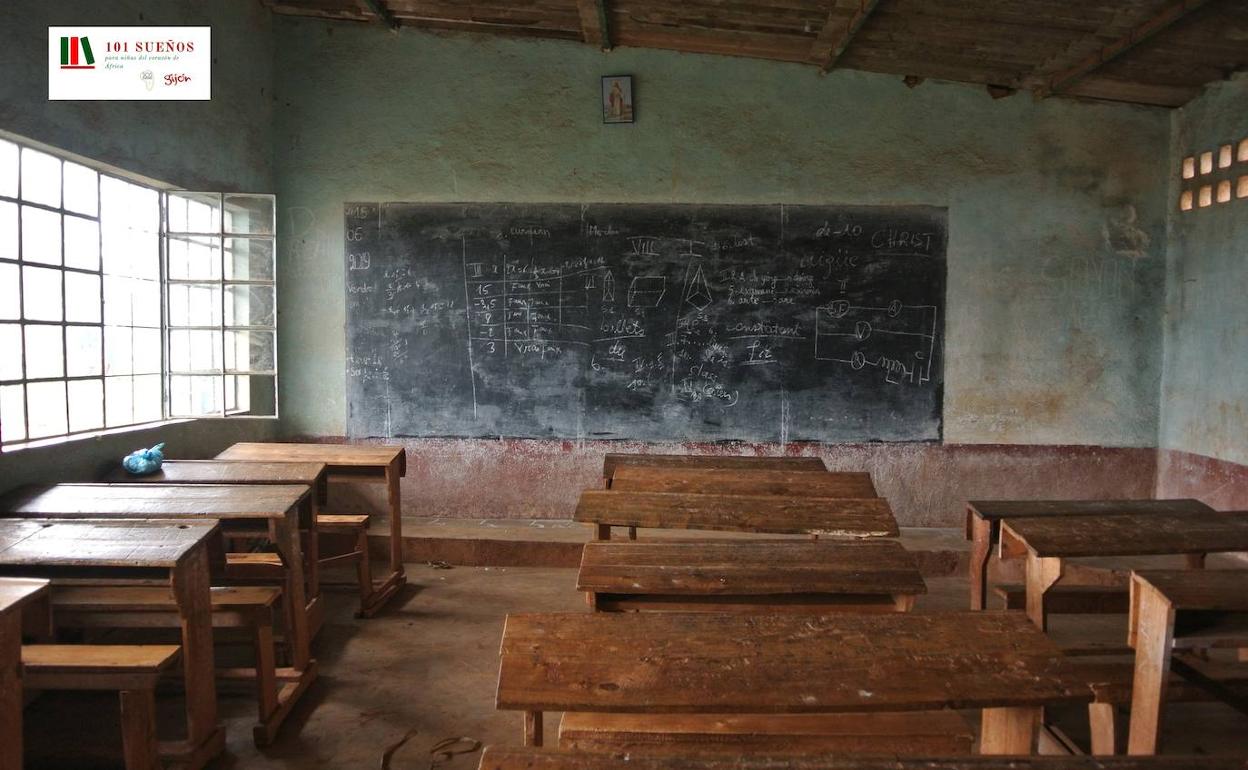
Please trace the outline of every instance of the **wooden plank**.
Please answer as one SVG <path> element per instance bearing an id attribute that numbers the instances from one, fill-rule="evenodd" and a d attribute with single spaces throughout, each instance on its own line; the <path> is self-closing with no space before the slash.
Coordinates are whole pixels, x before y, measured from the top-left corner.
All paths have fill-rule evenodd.
<path id="1" fill-rule="evenodd" d="M 275 484 L 271 485 L 227 485 L 128 484 L 66 484 L 26 486 L 0 497 L 0 515 L 33 517 L 96 518 L 120 515 L 135 518 L 170 516 L 199 516 L 218 519 L 281 518 L 304 503 L 311 493 L 310 487 L 303 485 Z"/>
<path id="2" fill-rule="evenodd" d="M 1214 512 L 1213 508 L 1196 499 L 1168 499 L 1164 500 L 973 500 L 968 502 L 968 510 L 975 516 L 986 520 L 995 521 L 1008 518 L 1033 517 L 1098 515 L 1105 516 L 1117 515 L 1168 514 L 1197 516 Z"/>
<path id="3" fill-rule="evenodd" d="M 613 47 L 609 27 L 609 15 L 607 9 L 607 0 L 577 0 L 578 9 L 583 36 L 586 43 L 600 47 L 603 51 L 609 51 Z"/>
<path id="4" fill-rule="evenodd" d="M 581 496 L 573 518 L 579 522 L 648 528 L 718 530 L 766 533 L 809 534 L 851 537 L 897 537 L 897 524 L 887 500 L 880 498 L 867 499 L 620 492 L 605 490 L 585 490 Z"/>
<path id="5" fill-rule="evenodd" d="M 823 541 L 752 542 L 748 541 L 663 543 L 662 542 L 591 542 L 584 547 L 576 590 L 615 594 L 708 595 L 789 594 L 812 593 L 882 595 L 915 595 L 925 593 L 926 587 L 912 556 L 896 541 L 867 541 L 842 543 Z"/>
<path id="6" fill-rule="evenodd" d="M 202 460 L 167 460 L 156 473 L 140 476 L 133 475 L 120 468 L 113 471 L 103 480 L 110 483 L 199 484 L 296 484 L 314 486 L 320 481 L 326 470 L 324 463 L 310 462 L 269 462 Z"/>
<path id="7" fill-rule="evenodd" d="M 772 470 L 684 468 L 680 469 L 652 467 L 624 466 L 615 470 L 611 482 L 611 490 L 618 491 L 744 495 L 764 495 L 867 498 L 878 496 L 869 472 L 821 472 Z"/>
<path id="8" fill-rule="evenodd" d="M 502 709 L 529 710 L 664 713 L 819 713 L 1025 706 L 1087 702 L 1091 691 L 1077 684 L 1056 645 L 1018 613 L 953 612 L 940 614 L 832 615 L 821 616 L 684 614 L 511 614 L 505 622 L 496 705 Z"/>
<path id="9" fill-rule="evenodd" d="M 847 20 L 835 7 L 829 13 L 828 18 L 811 48 L 810 60 L 819 65 L 821 72 L 826 73 L 833 69 L 860 29 L 879 4 L 879 0 L 858 0 L 857 6 Z"/>
<path id="10" fill-rule="evenodd" d="M 1172 514 L 1083 515 L 1047 518 L 1029 517 L 1007 519 L 1002 526 L 1013 536 L 1024 542 L 1030 551 L 1041 557 L 1058 557 L 1131 556 L 1248 551 L 1248 512 L 1212 512 L 1201 515 Z"/>
<path id="11" fill-rule="evenodd" d="M 625 466 L 636 467 L 699 469 L 817 471 L 827 472 L 827 468 L 821 458 L 807 457 L 767 457 L 716 455 L 629 454 L 619 453 L 609 453 L 604 456 L 603 473 L 604 479 L 611 479 L 617 468 Z"/>
<path id="12" fill-rule="evenodd" d="M 703 756 L 658 756 L 642 754 L 602 754 L 556 749 L 541 749 L 490 745 L 483 753 L 478 770 L 1194 770 L 1246 770 L 1248 759 L 1227 756 L 1104 757 L 1076 756 L 899 758 L 895 757 L 858 757 L 842 755 L 804 756 L 757 754 L 731 757 Z"/>
<path id="13" fill-rule="evenodd" d="M 46 579 L 10 578 L 0 577 L 0 614 L 12 612 L 20 612 L 24 606 L 46 595 L 49 583 Z"/>
<path id="14" fill-rule="evenodd" d="M 90 567 L 94 566 L 136 568 L 173 568 L 202 542 L 213 536 L 218 526 L 215 520 L 204 519 L 193 522 L 178 520 L 61 520 L 0 519 L 0 566 Z"/>
<path id="15" fill-rule="evenodd" d="M 400 477 L 406 473 L 406 456 L 404 447 L 389 445 L 252 442 L 239 442 L 217 455 L 216 459 L 223 460 L 269 461 L 276 462 L 317 462 L 332 466 L 374 468 L 379 469 L 397 464 Z"/>
<path id="16" fill-rule="evenodd" d="M 1178 611 L 1205 611 L 1248 612 L 1248 570 L 1168 570 L 1146 569 L 1133 572 L 1132 579 L 1139 583 L 1147 584 L 1164 595 Z"/>

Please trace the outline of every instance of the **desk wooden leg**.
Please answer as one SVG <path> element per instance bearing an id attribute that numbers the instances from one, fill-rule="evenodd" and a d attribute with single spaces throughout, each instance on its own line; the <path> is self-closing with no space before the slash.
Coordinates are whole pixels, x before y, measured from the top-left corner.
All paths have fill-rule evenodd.
<path id="1" fill-rule="evenodd" d="M 20 674 L 22 616 L 21 612 L 9 612 L 0 618 L 0 770 L 23 770 L 23 729 L 22 724 L 23 692 Z"/>
<path id="2" fill-rule="evenodd" d="M 1091 753 L 1095 756 L 1110 756 L 1117 754 L 1116 725 L 1116 705 L 1108 703 L 1092 703 L 1088 705 L 1091 745 Z"/>
<path id="3" fill-rule="evenodd" d="M 1135 661 L 1128 743 L 1128 755 L 1152 755 L 1158 752 L 1160 720 L 1169 675 L 1174 622 L 1174 608 L 1155 588 L 1139 586 L 1136 628 Z"/>
<path id="4" fill-rule="evenodd" d="M 898 594 L 893 596 L 894 606 L 896 612 L 909 612 L 913 609 L 916 599 L 915 595 L 906 595 Z"/>
<path id="5" fill-rule="evenodd" d="M 633 541 L 637 540 L 637 526 L 628 526 L 628 539 Z"/>
<path id="6" fill-rule="evenodd" d="M 1041 716 L 1041 709 L 1034 707 L 1003 707 L 983 709 L 981 723 L 980 755 L 1030 755 L 1034 753 Z"/>
<path id="7" fill-rule="evenodd" d="M 391 527 L 390 552 L 391 571 L 395 575 L 404 575 L 404 568 L 403 561 L 400 478 L 397 468 L 392 465 L 386 468 L 386 480 L 388 496 L 390 523 Z"/>
<path id="8" fill-rule="evenodd" d="M 286 578 L 283 597 L 290 623 L 291 641 L 291 659 L 293 667 L 298 670 L 306 669 L 311 658 L 310 649 L 311 634 L 309 624 L 307 596 L 305 590 L 307 584 L 303 568 L 304 560 L 300 544 L 300 535 L 295 522 L 288 518 L 270 521 L 270 536 L 285 564 Z"/>
<path id="9" fill-rule="evenodd" d="M 606 541 L 611 539 L 611 525 L 607 524 L 598 524 L 596 525 L 591 525 L 595 527 L 595 539 L 601 541 Z"/>
<path id="10" fill-rule="evenodd" d="M 524 714 L 524 746 L 541 747 L 543 744 L 543 712 L 539 711 L 526 711 Z"/>
<path id="11" fill-rule="evenodd" d="M 1058 558 L 1045 558 L 1039 557 L 1029 550 L 1027 558 L 1026 583 L 1026 611 L 1029 619 L 1042 631 L 1047 631 L 1047 614 L 1045 608 L 1045 597 L 1047 592 L 1062 576 L 1062 560 Z"/>
<path id="12" fill-rule="evenodd" d="M 968 513 L 968 528 L 972 540 L 970 554 L 969 576 L 970 582 L 970 604 L 972 610 L 986 610 L 988 583 L 988 567 L 991 549 L 993 522 Z"/>
<path id="13" fill-rule="evenodd" d="M 1207 554 L 1203 553 L 1190 553 L 1185 555 L 1187 565 L 1189 569 L 1205 569 L 1206 558 Z"/>
<path id="14" fill-rule="evenodd" d="M 210 581 L 206 548 L 196 548 L 175 568 L 172 581 L 173 592 L 181 621 L 188 744 L 192 751 L 214 738 L 214 734 L 222 731 L 218 721 L 209 585 Z"/>
<path id="15" fill-rule="evenodd" d="M 161 765 L 158 754 L 158 747 L 155 730 L 156 717 L 155 692 L 152 688 L 142 690 L 124 690 L 120 692 L 120 707 L 124 763 L 126 770 L 160 770 Z"/>

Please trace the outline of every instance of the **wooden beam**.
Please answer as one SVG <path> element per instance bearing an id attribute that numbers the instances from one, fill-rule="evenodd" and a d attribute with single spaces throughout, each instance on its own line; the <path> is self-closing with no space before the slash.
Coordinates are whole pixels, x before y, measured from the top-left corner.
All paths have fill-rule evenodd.
<path id="1" fill-rule="evenodd" d="M 831 10 L 824 25 L 811 48 L 810 61 L 819 65 L 822 73 L 826 73 L 833 69 L 850 44 L 853 38 L 879 4 L 880 0 L 857 0 L 857 7 L 848 20 L 843 22 L 841 16 L 835 9 Z"/>
<path id="2" fill-rule="evenodd" d="M 384 0 L 365 0 L 368 6 L 380 21 L 393 31 L 397 31 L 400 26 L 399 20 L 393 15 L 385 5 Z"/>
<path id="3" fill-rule="evenodd" d="M 1035 91 L 1040 98 L 1046 98 L 1060 92 L 1106 64 L 1120 57 L 1140 44 L 1158 34 L 1208 3 L 1211 0 L 1179 0 L 1135 27 L 1122 37 L 1108 44 L 1070 67 L 1044 77 L 1044 83 Z"/>
<path id="4" fill-rule="evenodd" d="M 607 6 L 608 0 L 577 0 L 584 40 L 588 44 L 597 45 L 604 51 L 609 51 L 613 48 L 609 25 L 609 18 Z"/>

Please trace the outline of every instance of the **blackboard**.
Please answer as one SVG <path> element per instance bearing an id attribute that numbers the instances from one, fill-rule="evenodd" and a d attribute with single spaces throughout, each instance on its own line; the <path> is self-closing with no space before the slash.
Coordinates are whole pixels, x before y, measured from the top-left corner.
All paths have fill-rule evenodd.
<path id="1" fill-rule="evenodd" d="M 944 208 L 759 205 L 496 204 L 347 203 L 345 236 L 348 433 L 354 437 L 518 437 L 725 441 L 915 441 L 941 438 L 947 224 Z"/>

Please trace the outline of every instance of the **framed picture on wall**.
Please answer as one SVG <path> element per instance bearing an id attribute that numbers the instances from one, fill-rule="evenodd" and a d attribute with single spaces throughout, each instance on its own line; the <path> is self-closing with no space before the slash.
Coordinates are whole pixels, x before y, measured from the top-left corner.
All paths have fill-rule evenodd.
<path id="1" fill-rule="evenodd" d="M 604 124 L 633 123 L 635 119 L 635 111 L 632 82 L 632 76 L 626 75 L 601 77 L 601 91 L 603 115 Z"/>

